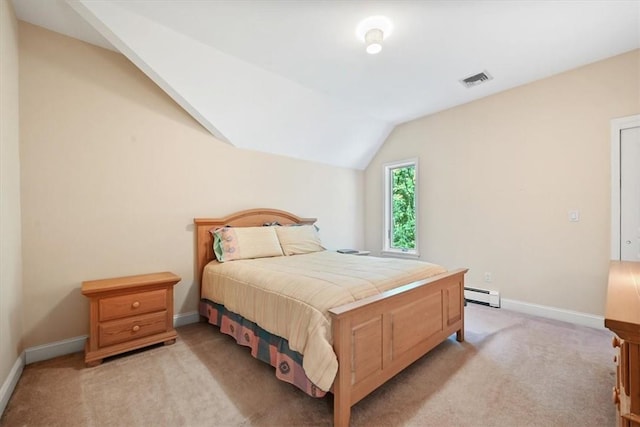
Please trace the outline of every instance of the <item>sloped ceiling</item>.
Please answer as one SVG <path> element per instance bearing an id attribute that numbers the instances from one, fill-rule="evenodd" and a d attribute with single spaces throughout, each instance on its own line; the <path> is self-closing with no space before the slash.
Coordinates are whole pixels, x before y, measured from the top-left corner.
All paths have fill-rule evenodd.
<path id="1" fill-rule="evenodd" d="M 400 123 L 640 47 L 640 1 L 310 1 L 279 1 L 69 0 L 13 0 L 18 18 L 123 53 L 215 136 L 238 147 L 274 153 L 344 167 L 364 169 L 396 124 Z M 385 14 L 395 25 L 380 54 L 368 56 L 354 29 L 363 18 Z M 495 79 L 468 90 L 458 80 L 486 69 Z"/>

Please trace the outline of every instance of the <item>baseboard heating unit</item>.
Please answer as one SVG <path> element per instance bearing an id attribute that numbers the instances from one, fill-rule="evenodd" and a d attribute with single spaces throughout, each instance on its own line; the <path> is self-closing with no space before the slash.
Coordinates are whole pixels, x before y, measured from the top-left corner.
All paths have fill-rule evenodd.
<path id="1" fill-rule="evenodd" d="M 498 291 L 476 288 L 468 287 L 464 287 L 464 296 L 466 301 L 480 304 L 498 308 L 500 307 L 500 296 Z"/>

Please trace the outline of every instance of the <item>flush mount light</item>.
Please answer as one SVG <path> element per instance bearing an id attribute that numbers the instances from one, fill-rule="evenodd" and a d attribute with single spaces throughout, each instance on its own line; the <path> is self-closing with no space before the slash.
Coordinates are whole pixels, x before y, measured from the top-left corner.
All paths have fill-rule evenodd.
<path id="1" fill-rule="evenodd" d="M 360 22 L 356 29 L 356 35 L 361 41 L 365 43 L 367 53 L 372 54 L 378 54 L 382 49 L 382 41 L 386 38 L 388 38 L 392 31 L 392 24 L 390 20 L 383 16 L 372 16 Z"/>
<path id="2" fill-rule="evenodd" d="M 366 50 L 368 54 L 375 54 L 379 53 L 382 49 L 382 43 L 384 36 L 383 31 L 377 28 L 369 29 L 365 35 Z"/>

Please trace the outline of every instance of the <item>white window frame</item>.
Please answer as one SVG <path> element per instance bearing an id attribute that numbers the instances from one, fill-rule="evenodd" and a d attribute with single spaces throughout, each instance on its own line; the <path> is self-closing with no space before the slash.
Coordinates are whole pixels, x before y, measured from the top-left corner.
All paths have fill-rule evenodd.
<path id="1" fill-rule="evenodd" d="M 389 256 L 405 258 L 419 258 L 419 207 L 418 192 L 419 186 L 419 172 L 418 157 L 405 160 L 387 163 L 383 164 L 384 207 L 383 224 L 383 244 L 381 254 L 384 256 Z M 414 193 L 416 223 L 415 228 L 415 249 L 402 250 L 391 247 L 392 239 L 391 240 L 392 222 L 392 175 L 391 171 L 398 168 L 406 167 L 413 166 L 415 173 L 415 195 Z"/>

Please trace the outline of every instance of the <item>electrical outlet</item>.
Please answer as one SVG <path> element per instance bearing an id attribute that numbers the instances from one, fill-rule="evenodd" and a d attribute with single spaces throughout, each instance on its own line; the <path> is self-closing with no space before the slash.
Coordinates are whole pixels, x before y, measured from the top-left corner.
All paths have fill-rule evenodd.
<path id="1" fill-rule="evenodd" d="M 485 283 L 489 283 L 492 282 L 493 279 L 492 274 L 491 272 L 485 272 L 484 275 L 484 281 Z"/>

